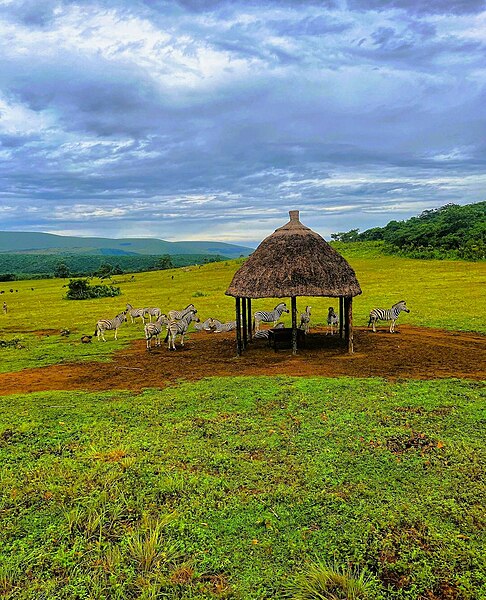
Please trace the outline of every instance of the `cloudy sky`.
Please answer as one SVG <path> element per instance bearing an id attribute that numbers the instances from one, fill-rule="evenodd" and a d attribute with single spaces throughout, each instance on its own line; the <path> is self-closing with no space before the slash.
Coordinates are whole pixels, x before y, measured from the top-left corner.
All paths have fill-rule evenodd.
<path id="1" fill-rule="evenodd" d="M 486 2 L 475 0 L 0 0 L 0 229 L 88 235 L 159 237 L 170 240 L 211 239 L 253 244 L 285 222 L 288 209 L 299 208 L 304 222 L 328 238 L 331 232 L 382 225 L 449 202 L 462 204 L 486 200 Z"/>

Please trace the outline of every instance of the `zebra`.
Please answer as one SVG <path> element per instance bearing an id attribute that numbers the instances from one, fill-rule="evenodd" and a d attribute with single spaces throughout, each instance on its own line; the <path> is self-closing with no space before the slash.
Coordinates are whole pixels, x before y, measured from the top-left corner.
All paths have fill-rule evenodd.
<path id="1" fill-rule="evenodd" d="M 339 323 L 339 319 L 332 306 L 328 308 L 327 321 L 327 329 L 326 334 L 327 336 L 330 332 L 330 335 L 334 335 L 334 327 L 336 327 L 336 330 Z"/>
<path id="2" fill-rule="evenodd" d="M 168 316 L 170 320 L 180 320 L 187 314 L 191 311 L 197 312 L 194 305 L 190 303 L 187 307 L 180 311 L 173 310 L 169 311 Z"/>
<path id="3" fill-rule="evenodd" d="M 130 315 L 131 319 L 131 323 L 133 324 L 136 318 L 141 318 L 144 325 L 145 325 L 145 313 L 146 309 L 142 308 L 137 309 L 132 307 L 132 305 L 127 303 L 126 308 L 126 312 Z"/>
<path id="4" fill-rule="evenodd" d="M 310 333 L 309 332 L 310 326 L 311 308 L 311 306 L 306 306 L 305 312 L 300 315 L 301 318 L 300 323 L 300 328 L 303 329 L 306 334 Z"/>
<path id="5" fill-rule="evenodd" d="M 255 332 L 253 336 L 254 339 L 268 339 L 269 337 L 269 329 L 263 329 Z M 275 329 L 279 329 L 284 328 L 284 324 L 283 323 L 279 323 L 273 328 Z"/>
<path id="6" fill-rule="evenodd" d="M 125 310 L 117 315 L 114 319 L 102 319 L 97 322 L 94 334 L 100 341 L 100 336 L 106 342 L 103 332 L 109 330 L 114 330 L 115 334 L 114 339 L 117 340 L 117 331 L 121 324 L 127 321 L 126 315 L 127 311 Z"/>
<path id="7" fill-rule="evenodd" d="M 168 349 L 170 350 L 172 345 L 172 349 L 176 350 L 175 341 L 177 335 L 181 335 L 181 345 L 184 346 L 184 336 L 187 332 L 190 323 L 194 321 L 200 323 L 200 319 L 196 316 L 197 311 L 195 309 L 189 311 L 180 319 L 170 319 L 167 328 L 167 334 L 163 342 L 169 341 Z"/>
<path id="8" fill-rule="evenodd" d="M 212 320 L 210 317 L 203 322 L 196 323 L 195 322 L 194 327 L 196 331 L 201 331 L 205 330 L 206 331 L 210 331 L 210 324 Z"/>
<path id="9" fill-rule="evenodd" d="M 161 309 L 156 307 L 149 307 L 143 309 L 143 314 L 146 319 L 148 317 L 150 322 L 152 322 L 152 316 L 156 318 L 157 320 L 161 315 Z"/>
<path id="10" fill-rule="evenodd" d="M 237 325 L 236 321 L 232 321 L 223 323 L 217 319 L 211 319 L 211 322 L 209 326 L 212 331 L 216 333 L 227 332 L 235 330 Z"/>
<path id="11" fill-rule="evenodd" d="M 268 323 L 273 322 L 273 326 L 275 327 L 283 312 L 289 313 L 289 309 L 287 309 L 286 304 L 282 302 L 275 307 L 273 311 L 259 311 L 255 312 L 253 322 L 253 330 L 258 331 L 260 327 L 260 322 Z"/>
<path id="12" fill-rule="evenodd" d="M 407 308 L 405 299 L 395 304 L 389 309 L 375 309 L 371 310 L 369 318 L 368 327 L 372 324 L 373 328 L 373 332 L 376 332 L 376 322 L 379 320 L 387 321 L 391 321 L 390 329 L 390 333 L 395 333 L 395 324 L 399 314 L 403 311 L 410 313 L 410 310 Z"/>
<path id="13" fill-rule="evenodd" d="M 155 322 L 152 322 L 145 325 L 144 328 L 147 350 L 151 350 L 151 339 L 155 337 L 155 345 L 160 347 L 160 335 L 162 331 L 163 325 L 168 325 L 169 321 L 167 315 L 161 314 Z"/>

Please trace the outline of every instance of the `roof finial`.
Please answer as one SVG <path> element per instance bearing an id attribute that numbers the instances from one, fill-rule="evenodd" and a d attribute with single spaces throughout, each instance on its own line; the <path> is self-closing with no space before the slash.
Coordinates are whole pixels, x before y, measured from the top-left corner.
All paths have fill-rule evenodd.
<path id="1" fill-rule="evenodd" d="M 299 210 L 291 210 L 290 212 L 289 210 L 290 221 L 299 221 Z"/>

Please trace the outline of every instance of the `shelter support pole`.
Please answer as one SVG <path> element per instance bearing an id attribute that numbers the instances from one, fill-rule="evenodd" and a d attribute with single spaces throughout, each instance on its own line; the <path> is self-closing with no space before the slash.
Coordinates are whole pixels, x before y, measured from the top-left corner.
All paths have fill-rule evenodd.
<path id="1" fill-rule="evenodd" d="M 344 317 L 344 297 L 340 295 L 339 300 L 339 334 L 341 339 L 343 338 L 344 326 L 344 321 L 343 323 Z"/>
<path id="2" fill-rule="evenodd" d="M 353 336 L 352 313 L 352 297 L 346 297 L 344 302 L 345 312 L 345 338 L 348 350 L 348 353 L 352 354 L 354 350 L 353 345 Z"/>
<path id="3" fill-rule="evenodd" d="M 242 310 L 243 340 L 243 350 L 246 350 L 247 344 L 248 343 L 247 328 L 248 323 L 247 322 L 247 300 L 246 298 L 242 298 Z"/>
<path id="4" fill-rule="evenodd" d="M 248 326 L 247 324 L 249 341 L 251 342 L 253 337 L 252 326 L 252 319 L 251 302 L 251 298 L 247 298 L 247 312 Z"/>
<path id="5" fill-rule="evenodd" d="M 240 297 L 236 297 L 236 330 L 237 352 L 237 356 L 241 356 L 242 352 L 241 326 L 241 322 Z"/>
<path id="6" fill-rule="evenodd" d="M 296 297 L 292 297 L 291 300 L 292 324 L 292 353 L 294 356 L 297 352 L 297 310 Z"/>

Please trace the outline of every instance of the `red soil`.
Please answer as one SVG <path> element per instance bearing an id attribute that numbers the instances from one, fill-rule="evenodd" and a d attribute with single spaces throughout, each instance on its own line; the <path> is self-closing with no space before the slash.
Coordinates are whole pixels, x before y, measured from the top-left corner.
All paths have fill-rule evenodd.
<path id="1" fill-rule="evenodd" d="M 148 387 L 161 388 L 180 380 L 196 380 L 211 376 L 287 375 L 296 376 L 339 376 L 362 377 L 380 376 L 390 379 L 404 378 L 425 379 L 457 377 L 478 380 L 486 380 L 486 337 L 481 334 L 454 332 L 407 326 L 402 326 L 398 334 L 379 332 L 375 334 L 364 328 L 354 328 L 355 353 L 348 356 L 337 337 L 325 336 L 322 330 L 317 329 L 309 336 L 307 347 L 294 356 L 287 349 L 275 352 L 267 347 L 265 340 L 257 340 L 240 359 L 235 356 L 235 340 L 233 334 L 192 334 L 184 347 L 171 352 L 164 346 L 147 353 L 144 340 L 138 340 L 114 354 L 111 362 L 74 363 L 29 369 L 14 373 L 0 374 L 0 395 L 48 390 L 101 390 L 128 389 L 136 392 Z"/>

